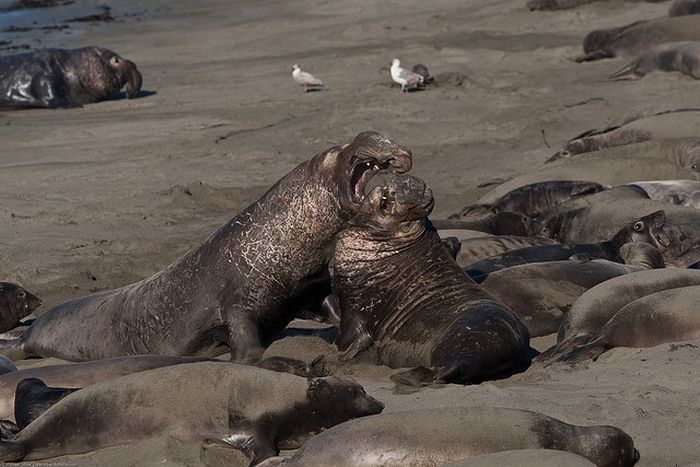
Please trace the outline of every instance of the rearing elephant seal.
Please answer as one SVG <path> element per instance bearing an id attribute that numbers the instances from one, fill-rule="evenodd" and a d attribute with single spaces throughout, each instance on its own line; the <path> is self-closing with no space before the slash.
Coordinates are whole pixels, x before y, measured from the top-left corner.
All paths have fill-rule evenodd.
<path id="1" fill-rule="evenodd" d="M 406 171 L 411 167 L 411 152 L 375 131 L 358 134 L 351 143 L 326 150 L 298 166 L 274 185 L 267 193 L 220 228 L 205 241 L 153 276 L 131 285 L 77 299 L 54 307 L 35 321 L 21 339 L 0 343 L 0 351 L 55 357 L 70 360 L 92 360 L 116 356 L 144 354 L 212 356 L 223 353 L 230 346 L 233 361 L 257 361 L 263 352 L 262 345 L 283 329 L 293 319 L 297 303 L 308 300 L 314 292 L 308 289 L 327 277 L 327 265 L 336 234 L 350 221 L 363 204 L 365 183 L 379 170 Z"/>
<path id="2" fill-rule="evenodd" d="M 391 367 L 421 366 L 433 368 L 431 374 L 422 379 L 462 383 L 470 383 L 510 369 L 524 361 L 528 352 L 529 336 L 526 327 L 510 310 L 470 280 L 442 245 L 439 237 L 426 218 L 434 204 L 432 193 L 422 180 L 411 176 L 401 175 L 392 178 L 386 187 L 377 187 L 370 193 L 364 210 L 353 222 L 353 226 L 341 231 L 336 244 L 333 279 L 342 314 L 341 323 L 336 342 L 342 358 L 349 358 L 370 347 L 377 351 L 379 361 Z"/>
<path id="3" fill-rule="evenodd" d="M 133 62 L 124 59 L 112 51 L 101 47 L 87 47 L 71 50 L 61 49 L 46 49 L 4 57 L 0 58 L 0 107 L 42 107 L 46 108 L 73 107 L 106 99 L 124 87 L 128 98 L 136 97 L 141 90 L 142 76 Z"/>
<path id="4" fill-rule="evenodd" d="M 217 441 L 243 451 L 256 464 L 269 457 L 277 455 L 279 447 L 294 448 L 313 434 L 346 420 L 381 412 L 383 404 L 368 396 L 360 385 L 348 378 L 334 377 L 309 379 L 245 365 L 203 362 L 181 366 L 177 365 L 125 376 L 116 380 L 82 389 L 62 399 L 25 428 L 11 441 L 0 441 L 0 461 L 41 459 L 86 452 L 168 434 L 176 438 L 193 441 Z"/>
<path id="5" fill-rule="evenodd" d="M 638 461 L 639 455 L 630 436 L 621 430 L 610 426 L 580 426 L 568 424 L 536 412 L 505 408 L 475 407 L 452 407 L 448 408 L 415 410 L 383 414 L 354 420 L 341 424 L 314 437 L 282 465 L 311 467 L 330 466 L 419 466 L 428 467 L 439 466 L 451 461 L 477 455 L 508 450 L 541 448 L 571 452 L 587 458 L 599 467 L 630 467 Z"/>

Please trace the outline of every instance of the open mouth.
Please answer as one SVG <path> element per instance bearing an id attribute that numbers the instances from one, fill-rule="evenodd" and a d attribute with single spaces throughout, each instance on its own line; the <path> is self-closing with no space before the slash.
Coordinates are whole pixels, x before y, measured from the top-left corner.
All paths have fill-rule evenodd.
<path id="1" fill-rule="evenodd" d="M 364 199 L 365 195 L 365 188 L 370 181 L 378 172 L 389 169 L 390 165 L 388 162 L 380 165 L 377 162 L 358 162 L 352 169 L 350 180 L 352 191 L 353 202 L 358 203 Z"/>

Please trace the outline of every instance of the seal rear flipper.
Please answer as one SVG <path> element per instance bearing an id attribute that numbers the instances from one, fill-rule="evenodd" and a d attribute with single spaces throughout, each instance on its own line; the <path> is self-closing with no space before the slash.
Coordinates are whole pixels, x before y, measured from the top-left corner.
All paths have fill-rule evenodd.
<path id="1" fill-rule="evenodd" d="M 10 420 L 0 420 L 0 440 L 10 440 L 21 430 L 16 423 Z"/>
<path id="2" fill-rule="evenodd" d="M 390 375 L 391 380 L 398 385 L 410 387 L 421 387 L 428 386 L 434 383 L 438 377 L 438 370 L 421 366 L 420 366 L 406 370 L 400 370 Z"/>
<path id="3" fill-rule="evenodd" d="M 17 385 L 15 393 L 14 409 L 15 419 L 19 428 L 23 429 L 56 403 L 70 394 L 80 389 L 77 388 L 69 388 L 49 387 L 41 380 L 37 378 L 27 378 L 20 381 Z"/>
<path id="4" fill-rule="evenodd" d="M 609 75 L 609 79 L 614 80 L 634 80 L 641 79 L 645 74 L 640 73 L 638 69 L 638 60 L 635 60 L 630 63 Z"/>
<path id="5" fill-rule="evenodd" d="M 567 353 L 555 359 L 551 364 L 556 363 L 564 363 L 573 366 L 580 363 L 588 361 L 595 361 L 601 354 L 610 349 L 597 339 L 588 344 L 576 347 Z"/>

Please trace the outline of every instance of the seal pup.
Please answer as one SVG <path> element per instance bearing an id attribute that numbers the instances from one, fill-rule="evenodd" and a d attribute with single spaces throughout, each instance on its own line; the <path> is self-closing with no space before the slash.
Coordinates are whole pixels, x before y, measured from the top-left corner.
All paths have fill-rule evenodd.
<path id="1" fill-rule="evenodd" d="M 412 67 L 412 72 L 417 74 L 421 76 L 423 78 L 423 82 L 426 84 L 430 83 L 434 80 L 433 76 L 430 75 L 428 68 L 424 65 L 419 63 L 419 64 L 414 65 L 413 69 Z"/>
<path id="2" fill-rule="evenodd" d="M 467 457 L 516 449 L 551 449 L 570 452 L 585 457 L 599 467 L 630 467 L 638 461 L 639 455 L 630 436 L 620 429 L 609 426 L 583 426 L 571 425 L 539 413 L 523 410 L 487 407 L 451 407 L 446 408 L 403 411 L 366 417 L 344 423 L 325 431 L 310 440 L 283 464 L 293 466 L 355 466 L 360 465 L 403 466 L 407 465 L 436 466 Z"/>
<path id="3" fill-rule="evenodd" d="M 512 310 L 526 325 L 532 338 L 551 334 L 558 331 L 562 317 L 571 307 L 578 297 L 594 286 L 615 277 L 647 269 L 664 267 L 664 262 L 659 251 L 647 243 L 626 243 L 621 249 L 621 256 L 626 255 L 626 265 L 606 260 L 567 260 L 525 264 L 504 269 L 491 273 L 480 285 Z"/>
<path id="4" fill-rule="evenodd" d="M 675 71 L 688 75 L 696 79 L 700 79 L 700 41 L 690 42 L 686 41 L 684 42 L 671 42 L 658 45 L 648 50 L 636 59 L 610 75 L 610 79 L 615 80 L 633 80 L 640 79 L 652 72 L 657 70 L 666 72 Z"/>
<path id="5" fill-rule="evenodd" d="M 670 17 L 687 15 L 700 14 L 700 0 L 674 0 L 669 8 L 668 14 Z"/>
<path id="6" fill-rule="evenodd" d="M 643 242 L 651 245 L 660 251 L 665 251 L 668 245 L 665 239 L 670 236 L 666 234 L 664 211 L 658 211 L 625 225 L 610 239 L 604 242 L 581 244 L 559 244 L 541 245 L 508 251 L 482 260 L 467 266 L 464 269 L 470 277 L 478 283 L 482 282 L 493 272 L 523 264 L 548 261 L 560 261 L 569 259 L 572 255 L 585 255 L 591 258 L 606 259 L 617 262 L 621 261 L 620 250 L 624 244 L 631 242 Z M 662 244 L 659 238 L 664 239 Z"/>
<path id="7" fill-rule="evenodd" d="M 230 350 L 232 361 L 253 362 L 260 360 L 264 346 L 293 319 L 298 307 L 308 302 L 329 279 L 327 266 L 336 235 L 361 208 L 366 183 L 379 171 L 407 171 L 411 166 L 411 152 L 379 133 L 370 131 L 358 134 L 351 143 L 330 148 L 298 166 L 276 183 L 267 193 L 165 269 L 142 281 L 117 289 L 82 297 L 54 307 L 36 320 L 21 338 L 0 342 L 0 351 L 8 356 L 29 354 L 78 361 L 139 354 L 214 356 Z M 326 297 L 324 292 L 317 297 L 319 303 Z"/>
<path id="8" fill-rule="evenodd" d="M 403 69 L 400 65 L 400 59 L 394 58 L 391 64 L 390 73 L 393 81 L 401 86 L 401 92 L 407 92 L 410 90 L 419 88 L 424 85 L 424 79 L 421 75 L 408 70 Z"/>
<path id="9" fill-rule="evenodd" d="M 106 447 L 129 443 L 166 434 L 184 440 L 221 443 L 243 451 L 254 465 L 269 457 L 277 455 L 280 447 L 295 448 L 314 433 L 350 419 L 382 412 L 383 404 L 368 396 L 360 385 L 347 377 L 305 378 L 234 363 L 199 362 L 184 367 L 172 366 L 125 376 L 116 380 L 82 389 L 62 399 L 24 429 L 11 441 L 0 442 L 0 457 L 3 461 L 43 459 L 65 455 L 83 453 Z"/>
<path id="10" fill-rule="evenodd" d="M 322 89 L 325 85 L 321 80 L 313 76 L 312 74 L 302 70 L 297 63 L 292 66 L 292 77 L 293 81 L 302 87 L 305 92 Z"/>
<path id="11" fill-rule="evenodd" d="M 665 343 L 691 340 L 700 338 L 700 315 L 697 311 L 697 305 L 700 300 L 700 286 L 691 286 L 671 289 L 649 294 L 631 302 L 620 309 L 606 322 L 587 344 L 577 346 L 568 352 L 556 358 L 555 363 L 559 362 L 573 364 L 588 360 L 595 360 L 603 353 L 615 347 L 626 347 L 639 348 L 650 347 Z"/>
<path id="12" fill-rule="evenodd" d="M 133 62 L 124 59 L 113 51 L 100 47 L 86 47 L 79 49 L 46 49 L 2 57 L 0 57 L 0 107 L 42 107 L 46 108 L 67 107 L 78 107 L 84 104 L 107 99 L 124 87 L 127 98 L 134 98 L 139 94 L 142 84 L 142 76 Z"/>
<path id="13" fill-rule="evenodd" d="M 4 332 L 14 328 L 19 324 L 20 320 L 30 314 L 42 304 L 42 300 L 38 297 L 20 286 L 16 284 L 8 282 L 0 282 L 0 332 Z"/>
<path id="14" fill-rule="evenodd" d="M 622 27 L 603 30 L 595 30 L 585 36 L 583 43 L 584 55 L 577 57 L 575 61 L 580 62 L 590 61 L 619 56 L 638 56 L 650 48 L 663 43 L 685 41 L 700 41 L 700 17 L 693 15 L 688 16 L 666 17 L 632 23 Z"/>
<path id="15" fill-rule="evenodd" d="M 430 371 L 422 373 L 420 385 L 426 380 L 462 383 L 471 383 L 511 369 L 526 361 L 529 341 L 527 329 L 510 310 L 474 283 L 453 260 L 427 218 L 434 204 L 432 191 L 421 179 L 405 175 L 398 175 L 389 179 L 386 187 L 377 187 L 368 194 L 362 215 L 358 215 L 351 225 L 339 234 L 335 250 L 333 282 L 340 306 L 342 318 L 336 341 L 342 360 L 349 360 L 367 349 L 376 351 L 379 362 L 394 368 L 411 366 L 430 367 Z"/>

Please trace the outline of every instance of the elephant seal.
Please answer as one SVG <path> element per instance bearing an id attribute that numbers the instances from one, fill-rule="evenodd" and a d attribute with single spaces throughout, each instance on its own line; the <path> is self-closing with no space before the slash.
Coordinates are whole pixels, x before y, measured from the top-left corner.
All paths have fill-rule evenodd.
<path id="1" fill-rule="evenodd" d="M 491 273 L 480 285 L 512 310 L 526 325 L 531 337 L 538 337 L 557 332 L 563 314 L 567 312 L 579 296 L 596 285 L 612 278 L 653 267 L 663 267 L 664 263 L 660 253 L 650 245 L 643 243 L 627 243 L 623 247 L 628 255 L 634 258 L 634 262 L 621 264 L 605 260 L 581 261 L 568 260 L 526 264 L 512 267 Z"/>
<path id="2" fill-rule="evenodd" d="M 426 217 L 435 203 L 430 189 L 421 179 L 401 174 L 390 179 L 386 187 L 377 187 L 368 195 L 363 214 L 357 216 L 352 225 L 339 234 L 335 250 L 333 282 L 342 313 L 342 318 L 336 341 L 342 359 L 347 360 L 368 349 L 376 351 L 378 362 L 394 368 L 410 366 L 430 367 L 420 384 L 430 381 L 469 383 L 509 370 L 526 360 L 529 338 L 526 327 L 509 309 L 471 281 L 445 250 L 437 234 Z"/>
<path id="3" fill-rule="evenodd" d="M 142 76 L 133 62 L 124 59 L 112 51 L 101 47 L 87 47 L 79 49 L 47 49 L 7 56 L 0 58 L 0 107 L 41 107 L 45 108 L 74 107 L 107 99 L 124 87 L 128 98 L 136 97 L 141 90 Z"/>
<path id="4" fill-rule="evenodd" d="M 668 13 L 669 17 L 691 15 L 696 14 L 700 14 L 700 0 L 674 0 L 670 6 Z"/>
<path id="5" fill-rule="evenodd" d="M 568 141 L 565 146 L 565 151 L 571 154 L 578 154 L 621 145 L 627 145 L 650 140 L 689 138 L 695 140 L 689 142 L 693 151 L 686 165 L 694 171 L 692 165 L 698 161 L 698 153 L 700 153 L 700 140 L 697 133 L 697 129 L 700 124 L 700 109 L 680 109 L 671 111 L 663 112 L 629 121 L 620 125 L 615 125 L 599 129 L 594 129 L 586 131 Z"/>
<path id="6" fill-rule="evenodd" d="M 700 181 L 692 180 L 658 180 L 654 181 L 638 181 L 627 184 L 639 188 L 646 192 L 650 199 L 658 201 L 663 201 L 677 205 L 696 208 L 700 208 Z"/>
<path id="7" fill-rule="evenodd" d="M 560 355 L 564 354 L 577 346 L 587 343 L 594 339 L 604 325 L 622 308 L 626 305 L 645 296 L 666 290 L 700 285 L 700 270 L 670 268 L 666 269 L 643 271 L 611 279 L 600 284 L 583 293 L 563 317 L 558 332 L 556 346 L 548 350 L 537 357 L 538 362 L 547 362 Z"/>
<path id="8" fill-rule="evenodd" d="M 283 464 L 291 466 L 355 466 L 359 465 L 396 466 L 414 465 L 435 466 L 467 457 L 515 449 L 551 449 L 570 452 L 584 457 L 600 467 L 622 467 L 634 465 L 640 457 L 631 437 L 621 430 L 610 426 L 579 426 L 568 424 L 536 412 L 505 408 L 475 407 L 452 407 L 428 410 L 414 410 L 383 414 L 359 419 L 344 423 L 315 436 Z"/>
<path id="9" fill-rule="evenodd" d="M 454 257 L 458 265 L 465 267 L 471 264 L 502 253 L 510 251 L 534 246 L 552 244 L 558 243 L 554 240 L 549 238 L 541 237 L 505 236 L 490 236 L 473 238 L 460 241 L 460 247 Z"/>
<path id="10" fill-rule="evenodd" d="M 617 262 L 621 261 L 620 249 L 625 244 L 631 242 L 646 242 L 661 251 L 667 247 L 667 243 L 660 243 L 658 237 L 666 238 L 663 211 L 658 211 L 635 221 L 628 223 L 609 240 L 597 243 L 539 245 L 506 252 L 477 262 L 463 268 L 476 283 L 482 283 L 490 274 L 500 270 L 529 263 L 566 260 L 575 255 L 585 255 L 591 258 L 606 259 Z"/>
<path id="11" fill-rule="evenodd" d="M 563 151 L 568 155 L 510 180 L 494 188 L 479 199 L 478 203 L 486 204 L 494 202 L 505 194 L 519 187 L 537 182 L 550 180 L 583 179 L 594 181 L 606 185 L 619 185 L 639 180 L 688 179 L 700 179 L 700 173 L 691 168 L 700 161 L 700 140 L 696 137 L 684 138 L 651 140 L 630 144 L 623 144 L 599 149 L 591 152 L 576 154 Z"/>
<path id="12" fill-rule="evenodd" d="M 631 80 L 640 79 L 646 75 L 654 71 L 676 71 L 690 76 L 696 79 L 700 79 L 700 41 L 691 42 L 685 41 L 683 42 L 671 42 L 658 45 L 648 50 L 636 59 L 610 75 L 610 79 L 615 80 Z"/>
<path id="13" fill-rule="evenodd" d="M 380 170 L 407 171 L 411 165 L 411 152 L 378 133 L 369 131 L 357 135 L 351 143 L 324 151 L 293 169 L 258 200 L 172 264 L 151 277 L 124 287 L 79 298 L 56 306 L 38 318 L 21 338 L 0 343 L 0 351 L 13 358 L 10 352 L 79 361 L 138 354 L 213 356 L 231 350 L 232 361 L 250 362 L 259 360 L 265 344 L 290 322 L 299 308 L 313 298 L 321 302 L 327 295 L 317 293 L 328 280 L 327 266 L 336 234 L 351 220 L 362 204 L 365 184 Z"/>
<path id="14" fill-rule="evenodd" d="M 380 413 L 384 405 L 366 395 L 362 387 L 349 378 L 333 377 L 309 379 L 235 363 L 199 362 L 182 367 L 172 366 L 134 374 L 79 390 L 59 401 L 23 430 L 11 441 L 0 442 L 0 458 L 4 461 L 42 459 L 92 451 L 100 448 L 130 443 L 166 434 L 185 440 L 216 441 L 241 450 L 256 464 L 268 457 L 277 455 L 279 447 L 294 448 L 314 433 L 352 418 Z"/>
<path id="15" fill-rule="evenodd" d="M 593 31 L 585 36 L 583 43 L 584 55 L 577 57 L 576 62 L 584 62 L 619 56 L 638 56 L 650 48 L 663 43 L 685 41 L 700 41 L 700 17 L 691 14 L 688 16 L 666 17 L 645 21 L 640 21 L 617 28 Z"/>
<path id="16" fill-rule="evenodd" d="M 494 235 L 536 236 L 541 232 L 542 228 L 541 224 L 533 219 L 521 213 L 511 212 L 499 212 L 495 213 L 489 213 L 478 218 L 468 219 L 441 219 L 433 221 L 433 225 L 436 229 L 443 230 L 447 229 L 470 230 L 474 230 Z"/>
<path id="17" fill-rule="evenodd" d="M 5 332 L 17 326 L 20 320 L 30 314 L 42 304 L 41 299 L 35 295 L 29 292 L 17 284 L 6 282 L 0 282 L 0 332 Z"/>
<path id="18" fill-rule="evenodd" d="M 584 361 L 597 359 L 599 355 L 615 347 L 628 347 L 639 348 L 656 346 L 663 343 L 697 339 L 700 338 L 700 316 L 697 312 L 697 305 L 700 300 L 700 286 L 695 286 L 675 288 L 646 295 L 629 303 L 617 311 L 599 330 L 588 343 L 578 346 L 558 357 L 553 361 L 574 364 Z"/>

